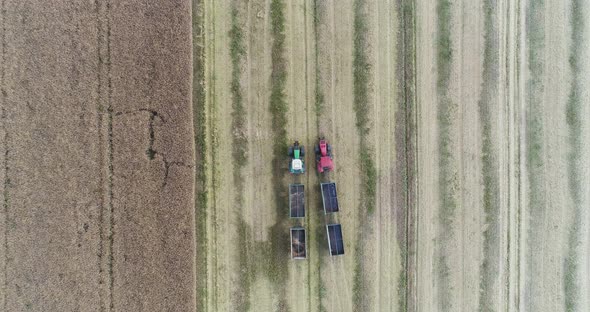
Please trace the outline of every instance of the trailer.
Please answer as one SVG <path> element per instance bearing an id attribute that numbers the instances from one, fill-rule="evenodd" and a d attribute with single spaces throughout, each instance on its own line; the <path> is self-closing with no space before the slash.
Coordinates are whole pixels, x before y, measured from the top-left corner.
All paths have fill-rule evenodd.
<path id="1" fill-rule="evenodd" d="M 328 224 L 326 227 L 327 230 L 328 242 L 330 253 L 331 256 L 344 255 L 344 248 L 342 232 L 340 224 Z"/>
<path id="2" fill-rule="evenodd" d="M 325 214 L 331 213 L 339 211 L 339 207 L 336 188 L 336 183 L 332 182 L 320 183 L 323 205 L 323 207 Z"/>
<path id="3" fill-rule="evenodd" d="M 305 229 L 301 227 L 294 227 L 290 229 L 291 241 L 291 259 L 306 259 L 306 236 Z"/>
<path id="4" fill-rule="evenodd" d="M 289 184 L 289 209 L 291 218 L 305 218 L 305 205 L 304 188 L 304 184 Z"/>

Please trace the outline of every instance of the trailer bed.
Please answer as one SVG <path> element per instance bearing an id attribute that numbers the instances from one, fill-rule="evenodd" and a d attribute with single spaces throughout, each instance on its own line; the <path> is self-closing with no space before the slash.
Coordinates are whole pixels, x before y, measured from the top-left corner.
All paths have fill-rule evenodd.
<path id="1" fill-rule="evenodd" d="M 330 224 L 326 226 L 328 238 L 328 242 L 331 256 L 342 255 L 344 254 L 344 246 L 342 232 L 340 224 Z"/>
<path id="2" fill-rule="evenodd" d="M 290 228 L 291 236 L 291 259 L 306 259 L 306 238 L 305 229 L 301 227 Z"/>
<path id="3" fill-rule="evenodd" d="M 332 182 L 328 182 L 326 183 L 321 183 L 321 189 L 323 204 L 324 212 L 327 213 L 339 212 L 339 207 L 336 188 L 336 183 Z"/>
<path id="4" fill-rule="evenodd" d="M 304 184 L 289 184 L 289 202 L 290 218 L 305 218 L 305 205 L 304 188 Z"/>

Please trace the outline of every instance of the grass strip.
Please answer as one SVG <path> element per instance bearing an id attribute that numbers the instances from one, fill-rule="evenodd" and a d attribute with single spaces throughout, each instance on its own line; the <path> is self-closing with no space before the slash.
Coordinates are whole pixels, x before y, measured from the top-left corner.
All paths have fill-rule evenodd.
<path id="1" fill-rule="evenodd" d="M 566 109 L 566 118 L 569 133 L 568 172 L 569 191 L 574 206 L 573 213 L 573 219 L 568 238 L 568 252 L 564 264 L 565 270 L 564 279 L 565 311 L 579 311 L 580 290 L 577 282 L 580 271 L 578 266 L 579 256 L 577 250 L 581 244 L 580 238 L 581 233 L 583 209 L 582 190 L 582 179 L 579 173 L 584 171 L 580 163 L 583 149 L 581 140 L 582 126 L 582 103 L 580 97 L 583 87 L 580 81 L 581 71 L 580 67 L 582 50 L 585 45 L 583 41 L 584 36 L 585 24 L 583 13 L 584 9 L 581 0 L 572 0 L 570 21 L 571 25 L 571 50 L 569 60 L 570 69 L 572 74 L 572 82 Z"/>
<path id="2" fill-rule="evenodd" d="M 459 203 L 456 194 L 459 188 L 456 166 L 455 152 L 452 145 L 453 137 L 451 132 L 453 124 L 453 117 L 457 110 L 457 104 L 453 102 L 448 90 L 450 81 L 453 57 L 453 52 L 451 38 L 451 2 L 447 0 L 439 0 L 437 6 L 438 25 L 437 42 L 437 69 L 438 73 L 437 80 L 438 106 L 437 116 L 439 136 L 438 140 L 439 168 L 439 178 L 438 182 L 440 207 L 438 216 L 440 229 L 439 235 L 440 239 L 438 250 L 438 258 L 436 262 L 439 281 L 439 294 L 441 309 L 445 311 L 451 308 L 451 300 L 450 291 L 452 287 L 449 278 L 450 271 L 445 249 L 454 237 L 452 223 L 455 217 L 455 213 Z"/>
<path id="3" fill-rule="evenodd" d="M 370 132 L 370 125 L 369 84 L 371 72 L 371 66 L 366 52 L 369 33 L 366 16 L 367 12 L 367 0 L 355 0 L 353 10 L 354 19 L 353 46 L 353 106 L 355 113 L 357 132 L 360 138 L 359 147 L 359 157 L 362 189 L 361 196 L 361 208 L 358 213 L 362 228 L 365 223 L 366 215 L 371 215 L 374 211 L 376 199 L 377 172 L 372 151 L 367 138 Z M 366 287 L 363 275 L 363 237 L 362 233 L 358 236 L 355 253 L 355 264 L 353 282 L 353 297 L 354 309 L 359 311 L 368 308 L 368 299 L 364 293 Z"/>
<path id="4" fill-rule="evenodd" d="M 325 7 L 322 5 L 323 1 L 314 0 L 313 16 L 314 18 L 314 29 L 315 51 L 315 108 L 317 128 L 319 132 L 320 117 L 324 110 L 325 97 L 320 84 L 320 69 L 319 64 L 320 60 L 319 53 L 320 55 L 319 48 L 321 44 L 318 30 L 320 26 L 320 21 L 325 15 Z"/>
<path id="5" fill-rule="evenodd" d="M 229 32 L 230 44 L 230 53 L 232 69 L 231 87 L 232 105 L 232 155 L 234 162 L 234 180 L 239 190 L 243 189 L 243 178 L 241 174 L 241 169 L 247 164 L 247 153 L 246 155 L 248 141 L 244 129 L 246 113 L 244 107 L 240 80 L 241 78 L 241 65 L 246 52 L 243 43 L 243 32 L 239 24 L 238 17 L 239 11 L 237 7 L 238 3 L 233 2 L 231 12 L 231 28 Z M 240 198 L 242 195 L 238 191 Z"/>
<path id="6" fill-rule="evenodd" d="M 529 72 L 526 89 L 527 104 L 526 113 L 525 149 L 526 159 L 526 172 L 528 183 L 528 196 L 527 218 L 531 221 L 527 231 L 527 244 L 525 255 L 530 261 L 526 264 L 530 272 L 534 272 L 534 267 L 537 263 L 537 250 L 541 247 L 544 228 L 542 223 L 546 208 L 544 163 L 543 156 L 543 140 L 544 136 L 543 119 L 544 104 L 543 99 L 544 93 L 543 78 L 545 74 L 543 58 L 545 49 L 544 15 L 545 9 L 544 1 L 530 1 L 526 14 L 527 53 Z M 528 298 L 532 296 L 531 292 L 536 286 L 538 277 L 533 275 L 525 278 L 525 305 L 534 310 L 533 302 Z"/>
<path id="7" fill-rule="evenodd" d="M 492 137 L 492 121 L 490 116 L 497 93 L 499 72 L 497 66 L 499 62 L 499 51 L 498 40 L 494 37 L 497 33 L 497 26 L 494 22 L 495 16 L 496 0 L 486 0 L 483 5 L 484 15 L 484 57 L 483 66 L 482 89 L 478 103 L 482 141 L 481 154 L 483 185 L 483 205 L 486 225 L 483 234 L 483 259 L 480 268 L 480 288 L 479 311 L 493 311 L 496 301 L 494 290 L 499 272 L 498 261 L 500 254 L 500 246 L 498 242 L 498 237 L 500 229 L 499 218 L 500 211 L 499 192 L 499 184 L 497 155 Z"/>
<path id="8" fill-rule="evenodd" d="M 206 311 L 207 285 L 207 230 L 206 232 L 208 194 L 207 189 L 207 176 L 206 171 L 207 165 L 206 156 L 207 150 L 206 135 L 206 108 L 205 75 L 205 62 L 204 9 L 202 0 L 193 0 L 192 5 L 193 47 L 193 118 L 195 153 L 195 204 L 196 260 L 196 270 L 195 274 L 196 282 L 196 307 L 198 311 Z"/>
<path id="9" fill-rule="evenodd" d="M 399 76 L 404 78 L 398 83 L 399 97 L 404 100 L 399 101 L 396 116 L 395 129 L 396 151 L 404 151 L 396 155 L 396 185 L 401 185 L 396 206 L 397 237 L 400 250 L 401 267 L 399 273 L 397 289 L 398 299 L 398 311 L 406 311 L 413 308 L 409 298 L 414 292 L 409 285 L 409 280 L 413 275 L 413 266 L 408 252 L 415 238 L 411 234 L 411 225 L 413 221 L 413 211 L 415 210 L 413 181 L 415 176 L 414 152 L 414 133 L 415 95 L 414 91 L 415 83 L 414 75 L 415 65 L 415 2 L 411 0 L 400 0 L 398 10 L 400 35 L 398 39 L 397 58 L 397 71 Z"/>
<path id="10" fill-rule="evenodd" d="M 288 109 L 285 97 L 285 91 L 287 75 L 284 53 L 285 37 L 285 29 L 284 2 L 280 0 L 272 0 L 270 5 L 272 45 L 271 50 L 271 85 L 270 110 L 272 115 L 273 141 L 273 181 L 277 212 L 275 225 L 270 228 L 270 243 L 263 248 L 267 256 L 264 262 L 263 270 L 271 282 L 276 285 L 279 292 L 279 306 L 282 311 L 289 309 L 285 298 L 286 288 L 285 284 L 288 278 L 288 254 L 284 251 L 289 249 L 289 233 L 286 225 L 287 215 L 283 212 L 284 203 L 288 202 L 286 190 L 287 186 L 284 180 L 286 171 L 283 165 L 288 147 L 286 126 Z"/>
<path id="11" fill-rule="evenodd" d="M 362 201 L 365 208 L 370 215 L 374 211 L 375 203 L 377 174 L 372 152 L 367 141 L 367 136 L 370 132 L 369 103 L 369 84 L 371 68 L 366 52 L 368 33 L 368 28 L 365 14 L 366 0 L 356 0 L 354 3 L 354 26 L 353 43 L 354 47 L 353 64 L 353 79 L 354 83 L 353 96 L 357 130 L 360 138 L 360 165 L 362 173 L 363 197 Z"/>
<path id="12" fill-rule="evenodd" d="M 321 87 L 320 78 L 321 74 L 320 69 L 320 52 L 321 40 L 319 31 L 321 22 L 326 16 L 326 1 L 314 0 L 313 14 L 314 30 L 315 58 L 315 103 L 316 129 L 319 134 L 320 128 L 320 122 L 324 109 L 325 97 Z M 323 303 L 327 290 L 322 278 L 322 264 L 321 266 L 322 257 L 320 257 L 317 268 L 318 284 L 318 292 L 317 296 L 318 300 L 318 305 L 317 310 L 320 312 L 326 312 L 327 310 Z M 317 251 L 327 250 L 327 244 L 325 240 L 317 239 Z M 316 233 L 320 234 L 324 232 L 325 228 L 323 224 L 317 221 L 315 234 Z M 321 198 L 321 194 L 319 189 L 315 187 L 317 198 Z M 318 211 L 317 220 L 321 220 L 323 217 L 322 213 Z"/>
<path id="13" fill-rule="evenodd" d="M 230 84 L 232 103 L 232 121 L 231 125 L 232 131 L 232 146 L 233 176 L 235 191 L 234 205 L 239 208 L 236 212 L 236 218 L 238 223 L 237 230 L 238 234 L 243 240 L 238 243 L 238 262 L 245 267 L 250 267 L 248 244 L 251 240 L 248 239 L 249 231 L 248 226 L 244 220 L 241 209 L 243 205 L 244 178 L 242 174 L 244 168 L 247 163 L 247 154 L 248 142 L 245 130 L 245 120 L 246 112 L 244 108 L 241 80 L 242 66 L 246 53 L 243 41 L 243 32 L 239 23 L 240 1 L 234 0 L 231 6 L 231 27 L 229 32 L 230 44 L 230 53 L 232 72 L 231 84 Z M 251 305 L 249 296 L 250 294 L 250 286 L 252 277 L 251 270 L 239 270 L 238 279 L 239 286 L 231 296 L 235 299 L 237 311 L 248 311 Z"/>

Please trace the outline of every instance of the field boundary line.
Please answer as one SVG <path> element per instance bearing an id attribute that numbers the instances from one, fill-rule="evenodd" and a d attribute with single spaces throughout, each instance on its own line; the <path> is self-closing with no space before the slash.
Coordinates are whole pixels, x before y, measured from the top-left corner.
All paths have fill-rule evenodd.
<path id="1" fill-rule="evenodd" d="M 2 98 L 2 125 L 4 133 L 3 143 L 4 147 L 4 152 L 3 167 L 4 171 L 3 192 L 4 228 L 4 252 L 3 263 L 4 277 L 2 293 L 3 291 L 3 303 L 4 311 L 7 311 L 8 299 L 7 289 L 8 289 L 8 272 L 7 268 L 8 262 L 8 227 L 9 197 L 9 192 L 8 188 L 10 183 L 8 176 L 9 169 L 8 162 L 9 149 L 8 145 L 9 133 L 6 125 L 7 115 L 5 107 L 6 105 L 7 94 L 5 85 L 6 57 L 6 1 L 2 0 L 0 14 L 2 14 L 2 65 L 0 71 L 0 95 Z"/>
<path id="2" fill-rule="evenodd" d="M 109 278 L 109 310 L 111 311 L 115 310 L 114 299 L 114 272 L 113 268 L 114 262 L 114 242 L 115 212 L 113 202 L 113 178 L 114 174 L 113 161 L 113 115 L 112 100 L 111 57 L 111 4 L 110 0 L 106 2 L 106 47 L 107 51 L 106 60 L 107 66 L 106 71 L 108 88 L 107 89 L 107 105 L 108 127 L 108 139 L 107 143 L 108 165 L 108 188 L 109 234 L 109 260 L 108 264 Z"/>

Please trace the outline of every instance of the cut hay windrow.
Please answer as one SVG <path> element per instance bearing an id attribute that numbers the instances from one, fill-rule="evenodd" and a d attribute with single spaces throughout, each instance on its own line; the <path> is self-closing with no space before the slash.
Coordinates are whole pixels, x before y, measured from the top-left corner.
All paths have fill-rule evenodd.
<path id="1" fill-rule="evenodd" d="M 409 248 L 415 239 L 410 231 L 413 218 L 415 190 L 413 186 L 416 172 L 415 163 L 415 122 L 415 80 L 414 76 L 415 66 L 415 3 L 411 0 L 403 0 L 399 3 L 398 10 L 399 21 L 398 25 L 401 35 L 398 39 L 397 57 L 398 75 L 404 78 L 398 83 L 398 92 L 400 99 L 396 114 L 395 131 L 396 151 L 404 151 L 396 154 L 396 185 L 402 185 L 396 206 L 397 239 L 400 250 L 401 267 L 399 273 L 397 289 L 398 301 L 398 311 L 406 311 L 413 308 L 410 297 L 415 293 L 409 280 L 413 273 L 414 266 L 410 262 Z"/>
<path id="2" fill-rule="evenodd" d="M 314 0 L 314 7 L 313 11 L 314 25 L 315 57 L 315 111 L 317 119 L 316 124 L 317 129 L 319 133 L 319 130 L 321 117 L 324 107 L 324 94 L 320 85 L 320 79 L 316 77 L 320 77 L 319 57 L 320 51 L 319 47 L 321 43 L 319 36 L 320 19 L 325 18 L 325 7 L 321 4 L 325 5 L 324 1 Z"/>
<path id="3" fill-rule="evenodd" d="M 544 244 L 541 235 L 544 230 L 542 222 L 546 213 L 545 176 L 544 170 L 545 166 L 543 144 L 545 133 L 543 125 L 543 117 L 544 105 L 543 101 L 544 91 L 543 78 L 545 74 L 544 68 L 545 38 L 544 19 L 545 5 L 544 1 L 531 1 L 526 14 L 527 55 L 529 72 L 526 89 L 527 104 L 526 111 L 526 129 L 525 135 L 526 174 L 528 185 L 528 190 L 526 194 L 528 200 L 525 215 L 529 221 L 526 235 L 527 245 L 524 256 L 529 259 L 526 270 L 534 273 L 536 262 L 543 258 L 537 256 L 539 248 Z M 524 295 L 525 305 L 531 309 L 535 310 L 533 298 L 533 292 L 538 282 L 538 276 L 530 275 L 525 278 Z"/>
<path id="4" fill-rule="evenodd" d="M 288 147 L 286 126 L 288 122 L 287 117 L 288 107 L 285 98 L 285 90 L 287 77 L 286 60 L 284 56 L 285 44 L 285 20 L 284 11 L 285 3 L 281 0 L 272 0 L 270 6 L 271 28 L 272 45 L 271 50 L 271 74 L 270 81 L 271 85 L 270 110 L 272 116 L 273 140 L 273 178 L 274 194 L 276 202 L 275 207 L 277 211 L 275 223 L 271 228 L 269 236 L 271 240 L 265 249 L 268 257 L 266 264 L 261 270 L 277 288 L 279 299 L 279 306 L 287 310 L 286 295 L 286 282 L 288 278 L 288 268 L 285 264 L 288 260 L 288 254 L 283 251 L 288 249 L 289 233 L 284 223 L 288 216 L 282 211 L 284 203 L 289 201 L 284 190 L 288 188 L 284 180 L 286 170 L 282 168 L 285 152 Z"/>
<path id="5" fill-rule="evenodd" d="M 231 7 L 231 27 L 229 33 L 230 42 L 231 74 L 231 93 L 232 105 L 231 120 L 233 175 L 235 194 L 234 202 L 235 206 L 241 208 L 235 213 L 238 224 L 237 229 L 238 235 L 243 240 L 238 243 L 238 263 L 245 266 L 249 266 L 250 260 L 248 249 L 248 242 L 252 241 L 247 238 L 249 233 L 247 224 L 243 219 L 242 209 L 243 205 L 244 189 L 244 178 L 242 173 L 244 168 L 247 163 L 247 152 L 248 142 L 245 129 L 245 120 L 246 112 L 244 108 L 241 80 L 242 66 L 246 53 L 243 42 L 243 33 L 239 19 L 239 13 L 243 8 L 239 7 L 241 1 L 233 1 Z M 236 287 L 231 295 L 236 304 L 237 311 L 248 311 L 251 304 L 249 296 L 250 296 L 251 270 L 239 270 L 238 278 L 237 282 L 240 287 Z"/>
<path id="6" fill-rule="evenodd" d="M 498 62 L 499 64 L 499 48 L 497 35 L 498 29 L 496 21 L 497 14 L 496 9 L 497 5 L 496 0 L 486 0 L 483 7 L 484 13 L 484 55 L 483 66 L 482 89 L 478 103 L 482 142 L 481 151 L 483 186 L 483 205 L 486 228 L 483 233 L 483 258 L 480 268 L 480 287 L 479 310 L 486 311 L 493 307 L 497 301 L 496 290 L 499 273 L 500 246 L 499 242 L 500 228 L 499 218 L 500 208 L 498 166 L 498 154 L 495 148 L 492 132 L 491 112 L 496 108 L 497 91 L 499 78 Z"/>
<path id="7" fill-rule="evenodd" d="M 326 6 L 328 3 L 322 0 L 314 0 L 313 13 L 314 37 L 315 63 L 315 103 L 316 125 L 316 130 L 319 134 L 321 116 L 324 110 L 324 94 L 321 87 L 320 80 L 320 67 L 319 63 L 320 55 L 320 44 L 321 46 L 319 30 L 321 21 L 326 18 Z M 319 264 L 316 269 L 317 270 L 318 290 L 317 297 L 318 305 L 317 309 L 319 312 L 323 312 L 327 311 L 323 303 L 323 299 L 326 293 L 326 288 L 322 278 L 322 273 L 321 258 Z M 326 241 L 322 239 L 316 239 L 317 245 L 317 250 L 324 250 L 328 247 L 323 244 Z M 323 233 L 325 227 L 319 222 L 317 222 L 315 233 Z M 309 277 L 307 281 L 311 282 L 311 277 Z M 319 195 L 319 189 L 316 188 L 316 191 Z"/>
<path id="8" fill-rule="evenodd" d="M 207 251 L 207 267 L 202 269 L 206 271 L 206 277 L 205 284 L 211 282 L 211 286 L 207 288 L 204 304 L 207 309 L 213 311 L 219 310 L 218 305 L 219 304 L 218 297 L 219 283 L 218 272 L 220 259 L 218 257 L 218 236 L 219 230 L 217 201 L 218 197 L 217 190 L 220 185 L 220 169 L 217 161 L 219 150 L 219 131 L 217 127 L 217 123 L 218 107 L 216 89 L 217 86 L 214 72 L 215 66 L 215 40 L 204 37 L 204 45 L 206 61 L 204 66 L 205 86 L 205 100 L 206 106 L 205 111 L 206 125 L 204 126 L 206 135 L 205 142 L 208 153 L 204 160 L 211 159 L 205 168 L 210 175 L 204 177 L 208 186 L 206 201 L 207 209 L 205 230 L 207 233 L 206 241 Z M 206 30 L 204 34 L 214 29 L 214 17 L 204 4 L 203 23 Z M 207 226 L 211 226 L 211 231 L 207 231 Z"/>
<path id="9" fill-rule="evenodd" d="M 369 29 L 367 23 L 367 2 L 363 0 L 354 1 L 353 44 L 353 106 L 355 114 L 357 131 L 360 139 L 359 146 L 359 159 L 361 174 L 361 206 L 359 212 L 359 219 L 361 223 L 361 228 L 365 228 L 367 214 L 372 214 L 375 208 L 376 196 L 377 175 L 373 152 L 367 141 L 367 137 L 370 133 L 369 102 L 371 67 L 366 51 L 368 44 Z M 366 294 L 367 288 L 363 270 L 364 257 L 362 248 L 364 236 L 362 232 L 358 234 L 355 252 L 355 265 L 353 283 L 353 302 L 355 310 L 366 310 L 369 304 Z"/>
<path id="10" fill-rule="evenodd" d="M 451 298 L 450 291 L 452 287 L 449 277 L 450 271 L 445 248 L 452 240 L 454 236 L 454 230 L 452 224 L 459 204 L 457 196 L 459 178 L 457 173 L 455 152 L 452 145 L 453 141 L 452 129 L 454 115 L 458 108 L 457 104 L 453 102 L 449 93 L 449 87 L 453 57 L 453 51 L 451 39 L 451 2 L 447 0 L 439 0 L 437 6 L 438 25 L 437 42 L 437 82 L 438 104 L 437 116 L 439 137 L 438 136 L 439 176 L 438 184 L 439 190 L 439 210 L 438 215 L 439 229 L 436 265 L 438 278 L 439 304 L 442 311 L 448 311 L 451 306 Z"/>
<path id="11" fill-rule="evenodd" d="M 207 187 L 207 156 L 206 110 L 205 71 L 205 52 L 204 9 L 202 0 L 193 0 L 192 5 L 193 45 L 193 118 L 195 153 L 195 217 L 195 234 L 196 238 L 195 245 L 196 251 L 195 260 L 196 270 L 195 274 L 196 282 L 196 309 L 199 311 L 206 311 L 207 293 L 207 229 L 206 231 L 208 194 Z"/>
<path id="12" fill-rule="evenodd" d="M 374 156 L 367 141 L 367 137 L 370 131 L 369 104 L 369 84 L 371 72 L 371 65 L 366 54 L 368 32 L 368 28 L 365 13 L 367 4 L 365 0 L 356 0 L 354 3 L 354 31 L 353 38 L 354 42 L 353 69 L 353 86 L 354 108 L 356 120 L 356 125 L 360 140 L 359 151 L 360 149 L 360 165 L 362 173 L 362 180 L 363 190 L 362 197 L 363 206 L 369 214 L 374 211 L 376 194 L 377 174 L 374 161 Z"/>
<path id="13" fill-rule="evenodd" d="M 564 279 L 565 311 L 579 311 L 580 289 L 578 283 L 578 279 L 582 274 L 578 264 L 579 260 L 578 250 L 581 244 L 581 233 L 583 213 L 582 186 L 582 178 L 579 173 L 584 171 L 581 164 L 583 147 L 581 139 L 582 131 L 582 103 L 580 97 L 583 88 L 581 80 L 582 72 L 580 66 L 582 59 L 582 48 L 588 44 L 583 41 L 585 34 L 585 23 L 583 12 L 590 8 L 584 7 L 581 0 L 572 0 L 570 21 L 571 25 L 571 48 L 569 62 L 572 78 L 571 88 L 566 109 L 566 119 L 569 130 L 569 151 L 567 160 L 569 189 L 571 199 L 573 203 L 573 215 L 572 222 L 568 236 L 568 249 L 564 264 L 565 270 Z"/>

